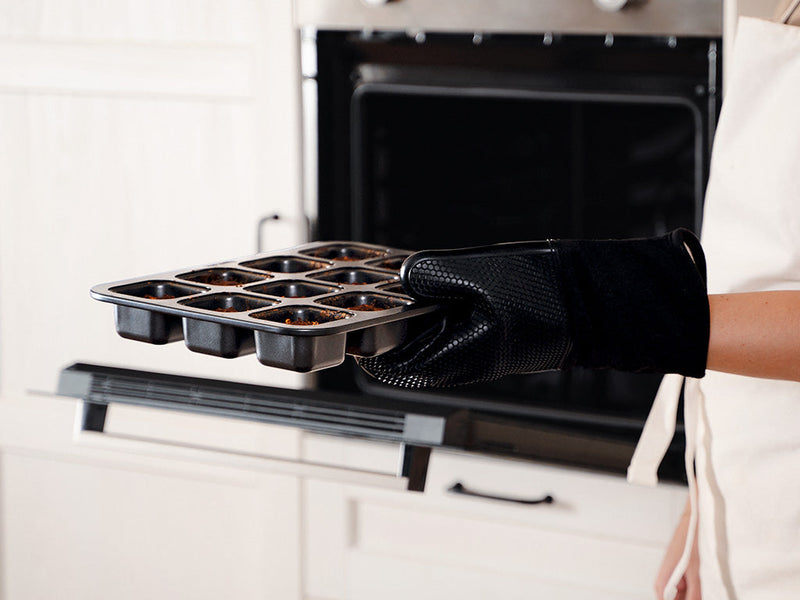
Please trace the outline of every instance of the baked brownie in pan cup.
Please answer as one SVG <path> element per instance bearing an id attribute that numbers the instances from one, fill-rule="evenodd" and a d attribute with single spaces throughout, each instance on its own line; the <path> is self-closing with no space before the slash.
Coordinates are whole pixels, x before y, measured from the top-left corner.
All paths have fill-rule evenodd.
<path id="1" fill-rule="evenodd" d="M 435 311 L 437 306 L 421 304 L 404 295 L 399 282 L 399 268 L 409 251 L 361 243 L 339 242 L 316 242 L 274 252 L 95 286 L 91 291 L 92 298 L 114 304 L 116 328 L 121 337 L 161 345 L 183 339 L 190 350 L 224 358 L 232 358 L 254 353 L 261 364 L 301 372 L 308 372 L 339 365 L 347 355 L 374 356 L 402 344 L 409 319 Z"/>

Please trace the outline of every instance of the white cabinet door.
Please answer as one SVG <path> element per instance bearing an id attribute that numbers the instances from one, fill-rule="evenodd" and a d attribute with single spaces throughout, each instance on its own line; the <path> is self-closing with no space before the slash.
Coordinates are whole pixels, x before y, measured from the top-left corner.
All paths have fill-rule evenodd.
<path id="1" fill-rule="evenodd" d="M 425 493 L 400 493 L 309 479 L 303 481 L 304 509 L 304 583 L 306 598 L 333 600 L 460 598 L 473 599 L 551 597 L 561 600 L 634 599 L 648 596 L 666 544 L 685 502 L 685 488 L 668 484 L 655 489 L 629 486 L 622 477 L 479 456 L 433 451 Z M 389 470 L 397 460 L 397 446 L 336 439 L 306 434 L 301 449 L 305 458 Z M 515 498 L 526 498 L 552 494 L 554 503 L 528 506 L 449 494 L 446 490 L 457 481 L 483 492 Z"/>
<path id="2" fill-rule="evenodd" d="M 225 443 L 225 435 L 238 435 L 241 441 L 239 454 L 194 451 L 186 445 L 178 451 L 156 445 L 150 454 L 132 451 L 123 444 L 116 450 L 112 442 L 99 449 L 74 443 L 72 431 L 75 403 L 69 400 L 30 398 L 23 403 L 7 401 L 0 405 L 0 598 L 7 600 L 68 600 L 165 598 L 220 599 L 300 598 L 299 479 L 262 465 L 253 451 L 262 446 L 257 428 L 223 422 L 213 443 Z"/>
<path id="3" fill-rule="evenodd" d="M 161 0 L 90 2 L 79 0 L 0 1 L 0 323 L 0 391 L 10 397 L 28 389 L 53 390 L 59 369 L 73 362 L 83 361 L 294 386 L 302 381 L 294 374 L 262 367 L 252 355 L 229 361 L 191 353 L 179 342 L 163 348 L 121 339 L 114 332 L 113 309 L 88 298 L 94 284 L 255 253 L 258 218 L 277 212 L 286 217 L 265 229 L 266 246 L 277 248 L 298 243 L 303 235 L 300 182 L 298 35 L 292 25 L 292 0 Z"/>

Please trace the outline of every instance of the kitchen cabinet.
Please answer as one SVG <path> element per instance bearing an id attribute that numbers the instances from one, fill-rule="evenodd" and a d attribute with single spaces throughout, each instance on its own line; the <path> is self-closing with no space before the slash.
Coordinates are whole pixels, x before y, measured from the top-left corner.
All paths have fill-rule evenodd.
<path id="1" fill-rule="evenodd" d="M 303 383 L 298 375 L 262 367 L 253 356 L 227 361 L 189 352 L 180 342 L 161 347 L 124 340 L 114 333 L 113 309 L 89 298 L 89 288 L 96 283 L 255 253 L 259 219 L 277 212 L 283 218 L 260 231 L 267 247 L 291 246 L 305 239 L 305 222 L 301 209 L 298 44 L 290 0 L 161 0 L 90 2 L 79 0 L 0 0 L 0 263 L 0 598 L 299 598 L 298 478 L 292 469 L 299 434 L 296 430 L 159 412 L 112 407 L 107 421 L 113 436 L 74 437 L 75 401 L 49 398 L 62 367 L 81 361 L 294 387 Z"/>
<path id="2" fill-rule="evenodd" d="M 300 598 L 299 543 L 300 480 L 284 467 L 296 452 L 291 430 L 222 419 L 162 413 L 155 426 L 142 430 L 154 416 L 148 410 L 109 411 L 109 434 L 74 434 L 75 400 L 34 395 L 21 402 L 6 399 L 0 406 L 0 596 L 9 600 L 55 599 L 222 598 Z"/>
<path id="3" fill-rule="evenodd" d="M 402 493 L 405 481 L 366 464 L 354 468 L 300 460 L 298 431 L 292 428 L 210 416 L 113 404 L 107 410 L 104 433 L 77 429 L 81 406 L 75 399 L 33 393 L 22 400 L 5 399 L 0 406 L 0 600 L 39 599 L 90 600 L 94 598 L 279 598 L 289 600 L 302 598 L 303 481 L 327 482 Z"/>
<path id="4" fill-rule="evenodd" d="M 114 404 L 108 410 L 105 433 L 75 432 L 76 400 L 31 394 L 21 401 L 6 399 L 0 407 L 0 598 L 191 597 L 274 597 L 313 600 L 417 598 L 525 598 L 537 593 L 568 600 L 588 598 L 640 598 L 648 589 L 686 497 L 683 486 L 663 485 L 653 489 L 631 486 L 618 476 L 446 451 L 433 451 L 425 493 L 408 492 L 396 474 L 400 445 L 303 433 L 287 427 Z M 447 491 L 457 481 L 474 490 L 515 498 L 553 496 L 554 503 L 530 506 L 456 495 Z"/>
<path id="5" fill-rule="evenodd" d="M 304 523 L 304 581 L 306 598 L 315 600 L 383 598 L 528 598 L 540 595 L 568 600 L 640 598 L 649 592 L 666 546 L 685 503 L 685 487 L 674 485 L 645 488 L 628 485 L 622 477 L 537 464 L 433 451 L 424 494 L 397 493 L 360 486 L 310 480 L 303 481 Z M 397 446 L 360 441 L 344 441 L 310 434 L 303 437 L 303 457 L 390 471 L 397 460 Z M 456 495 L 447 491 L 456 481 L 477 490 L 517 499 L 553 495 L 554 503 L 528 506 Z"/>
<path id="6" fill-rule="evenodd" d="M 277 249 L 303 241 L 305 226 L 301 205 L 298 34 L 293 26 L 291 0 L 233 0 L 229 2 L 170 0 L 87 2 L 77 0 L 0 1 L 0 207 L 0 394 L 9 398 L 31 390 L 53 390 L 59 369 L 78 360 L 296 387 L 302 384 L 298 375 L 262 367 L 253 356 L 227 361 L 190 353 L 179 342 L 162 348 L 123 340 L 114 333 L 113 309 L 88 298 L 89 287 L 98 283 L 255 253 L 259 218 L 278 212 L 284 219 L 263 226 L 264 245 Z"/>

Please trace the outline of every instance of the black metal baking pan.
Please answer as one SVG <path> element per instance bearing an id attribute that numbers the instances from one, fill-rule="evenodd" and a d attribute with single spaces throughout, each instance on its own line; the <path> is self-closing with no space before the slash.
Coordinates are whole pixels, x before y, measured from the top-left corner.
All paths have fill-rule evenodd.
<path id="1" fill-rule="evenodd" d="M 154 344 L 165 344 L 183 339 L 190 350 L 219 357 L 230 358 L 255 353 L 261 364 L 301 372 L 308 372 L 339 365 L 347 355 L 375 356 L 398 346 L 404 339 L 409 319 L 436 310 L 435 306 L 421 304 L 404 294 L 399 281 L 399 270 L 408 251 L 361 243 L 343 242 L 316 242 L 274 252 L 94 286 L 91 290 L 92 298 L 115 305 L 116 330 L 122 337 Z"/>

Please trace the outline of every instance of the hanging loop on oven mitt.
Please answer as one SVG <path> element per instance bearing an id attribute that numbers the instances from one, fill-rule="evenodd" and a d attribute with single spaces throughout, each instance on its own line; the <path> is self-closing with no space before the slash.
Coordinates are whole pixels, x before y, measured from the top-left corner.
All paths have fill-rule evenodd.
<path id="1" fill-rule="evenodd" d="M 365 371 L 383 383 L 410 388 L 446 387 L 495 380 L 511 374 L 522 374 L 579 367 L 637 372 L 678 373 L 693 377 L 704 376 L 709 336 L 709 310 L 705 280 L 705 260 L 698 238 L 682 228 L 660 237 L 623 240 L 556 240 L 512 243 L 455 250 L 417 252 L 405 261 L 400 273 L 404 289 L 416 299 L 435 302 L 442 307 L 444 317 L 409 336 L 403 346 L 379 356 L 357 360 Z"/>

